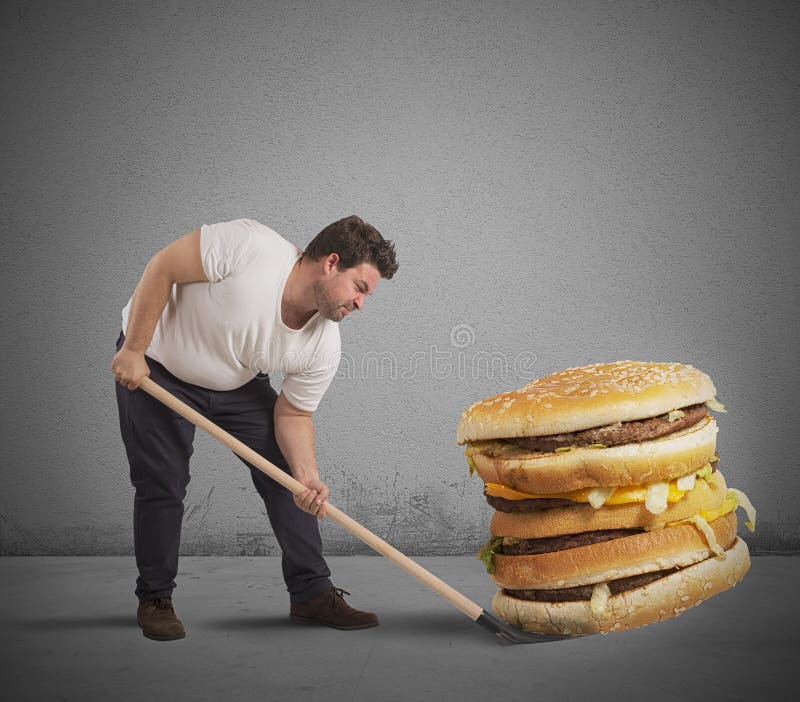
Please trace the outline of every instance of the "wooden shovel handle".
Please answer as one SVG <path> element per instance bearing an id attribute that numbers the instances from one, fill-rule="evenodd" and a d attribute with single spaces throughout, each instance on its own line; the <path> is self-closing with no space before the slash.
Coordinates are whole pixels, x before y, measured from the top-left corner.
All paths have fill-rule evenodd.
<path id="1" fill-rule="evenodd" d="M 482 608 L 340 510 L 328 502 L 325 513 L 345 529 L 431 589 L 475 621 L 482 615 Z M 307 488 L 294 478 L 264 458 L 227 432 L 177 398 L 146 376 L 141 382 L 139 388 L 156 398 L 196 426 L 208 433 L 241 457 L 295 494 L 304 492 Z"/>

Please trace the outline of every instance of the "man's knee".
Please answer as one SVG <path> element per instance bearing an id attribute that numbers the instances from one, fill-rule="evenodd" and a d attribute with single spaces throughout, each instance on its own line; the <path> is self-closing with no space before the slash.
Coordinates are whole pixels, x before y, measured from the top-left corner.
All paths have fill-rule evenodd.
<path id="1" fill-rule="evenodd" d="M 138 497 L 153 500 L 166 500 L 183 501 L 186 495 L 190 477 L 189 470 L 168 465 L 154 466 L 135 462 L 131 467 L 130 479 Z"/>

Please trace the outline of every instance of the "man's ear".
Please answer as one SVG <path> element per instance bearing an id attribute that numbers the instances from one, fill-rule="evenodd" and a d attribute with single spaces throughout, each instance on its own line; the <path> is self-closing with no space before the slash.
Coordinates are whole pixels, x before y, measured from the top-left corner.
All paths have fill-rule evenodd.
<path id="1" fill-rule="evenodd" d="M 325 258 L 324 263 L 324 270 L 326 274 L 338 268 L 338 266 L 340 259 L 337 253 L 332 252 Z"/>

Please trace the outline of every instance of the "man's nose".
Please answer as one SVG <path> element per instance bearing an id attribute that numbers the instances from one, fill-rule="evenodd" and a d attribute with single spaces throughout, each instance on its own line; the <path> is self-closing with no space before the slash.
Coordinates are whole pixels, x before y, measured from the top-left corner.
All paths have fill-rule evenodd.
<path id="1" fill-rule="evenodd" d="M 365 298 L 366 297 L 362 294 L 357 297 L 353 300 L 354 307 L 359 310 L 363 309 Z"/>

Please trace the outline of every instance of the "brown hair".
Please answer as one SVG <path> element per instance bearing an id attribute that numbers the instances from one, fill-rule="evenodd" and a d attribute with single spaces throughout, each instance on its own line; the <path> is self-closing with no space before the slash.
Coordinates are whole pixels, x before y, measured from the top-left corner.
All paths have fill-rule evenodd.
<path id="1" fill-rule="evenodd" d="M 323 229 L 307 246 L 302 257 L 315 261 L 332 253 L 339 254 L 339 267 L 347 269 L 365 263 L 373 265 L 384 279 L 391 279 L 398 268 L 393 243 L 384 239 L 378 230 L 355 215 L 351 215 L 332 223 Z"/>

